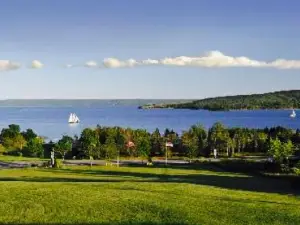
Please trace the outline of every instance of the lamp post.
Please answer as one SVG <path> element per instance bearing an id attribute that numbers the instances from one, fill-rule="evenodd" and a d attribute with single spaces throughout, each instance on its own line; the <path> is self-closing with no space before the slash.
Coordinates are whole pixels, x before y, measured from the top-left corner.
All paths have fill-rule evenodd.
<path id="1" fill-rule="evenodd" d="M 167 165 L 167 156 L 168 146 L 166 144 L 165 157 L 165 165 Z"/>

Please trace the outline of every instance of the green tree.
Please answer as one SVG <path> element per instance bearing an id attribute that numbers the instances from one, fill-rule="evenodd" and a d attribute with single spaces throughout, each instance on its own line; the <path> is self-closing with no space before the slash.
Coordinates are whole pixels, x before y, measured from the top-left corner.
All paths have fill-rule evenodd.
<path id="1" fill-rule="evenodd" d="M 10 132 L 11 132 L 13 136 L 15 136 L 20 133 L 20 129 L 21 130 L 19 125 L 13 124 L 12 124 L 8 126 L 10 128 L 8 128 Z"/>
<path id="2" fill-rule="evenodd" d="M 11 124 L 6 128 L 2 129 L 0 136 L 0 139 L 4 147 L 5 147 L 8 149 L 14 149 L 12 150 L 18 149 L 22 148 L 22 144 L 24 144 L 24 142 L 20 139 L 22 139 L 20 136 L 20 129 L 19 125 Z M 15 142 L 17 141 L 18 143 Z"/>
<path id="3" fill-rule="evenodd" d="M 99 147 L 99 140 L 96 132 L 93 130 L 89 128 L 86 128 L 82 131 L 80 139 L 81 147 L 84 153 L 90 160 L 90 166 L 92 166 L 92 161 L 94 156 L 98 154 L 97 151 L 99 150 L 98 145 Z"/>
<path id="4" fill-rule="evenodd" d="M 43 139 L 39 137 L 35 137 L 27 142 L 26 146 L 24 148 L 24 155 L 30 157 L 38 157 L 42 158 L 44 155 L 44 149 L 43 147 L 44 141 Z"/>
<path id="5" fill-rule="evenodd" d="M 158 128 L 156 128 L 156 129 L 151 135 L 151 156 L 154 156 L 156 154 L 162 154 L 163 150 L 162 151 L 163 140 L 161 136 L 160 132 Z"/>
<path id="6" fill-rule="evenodd" d="M 197 137 L 198 143 L 198 153 L 203 153 L 204 155 L 205 148 L 206 150 L 207 142 L 207 132 L 205 128 L 202 125 L 198 124 L 197 125 L 193 125 L 190 129 L 190 132 Z"/>
<path id="7" fill-rule="evenodd" d="M 268 148 L 268 152 L 272 157 L 273 155 L 274 160 L 278 162 L 281 162 L 282 160 L 282 152 L 281 145 L 282 147 L 281 141 L 277 138 L 275 139 L 271 139 L 270 141 L 269 150 Z"/>
<path id="8" fill-rule="evenodd" d="M 72 150 L 72 146 L 73 140 L 71 137 L 64 135 L 57 143 L 54 148 L 55 152 L 56 152 L 61 156 L 63 161 L 64 161 L 65 157 L 66 154 Z"/>
<path id="9" fill-rule="evenodd" d="M 271 139 L 270 142 L 269 150 L 268 151 L 270 155 L 274 157 L 275 161 L 279 163 L 283 163 L 284 161 L 288 162 L 288 158 L 294 153 L 294 147 L 291 141 L 289 141 L 286 143 L 282 142 L 277 138 L 275 139 Z"/>
<path id="10" fill-rule="evenodd" d="M 29 141 L 37 137 L 38 135 L 31 129 L 27 129 L 26 131 L 22 132 L 22 134 L 26 141 Z"/>
<path id="11" fill-rule="evenodd" d="M 136 146 L 138 153 L 138 154 L 142 159 L 142 164 L 144 159 L 149 159 L 151 150 L 151 141 L 149 133 L 145 131 L 141 130 L 136 140 Z"/>
<path id="12" fill-rule="evenodd" d="M 107 161 L 111 161 L 112 159 L 117 157 L 118 153 L 118 149 L 115 139 L 115 137 L 113 133 L 109 133 L 106 140 L 104 147 L 105 158 Z"/>
<path id="13" fill-rule="evenodd" d="M 282 143 L 282 148 L 283 150 L 282 157 L 286 159 L 288 163 L 289 160 L 289 157 L 293 155 L 295 150 L 293 144 L 289 139 L 286 143 Z"/>
<path id="14" fill-rule="evenodd" d="M 20 134 L 17 134 L 15 138 L 12 140 L 14 141 L 13 146 L 14 147 L 17 149 L 22 150 L 25 145 L 26 145 L 26 141 L 24 137 Z"/>
<path id="15" fill-rule="evenodd" d="M 198 138 L 193 132 L 189 131 L 187 132 L 183 132 L 182 139 L 182 144 L 185 150 L 186 150 L 186 154 L 189 159 L 190 163 L 193 158 L 195 158 L 198 154 L 198 150 L 199 148 L 198 143 L 199 145 L 199 140 Z"/>
<path id="16" fill-rule="evenodd" d="M 229 133 L 228 131 L 223 124 L 222 124 L 218 122 L 216 123 L 215 123 L 209 131 L 209 133 L 208 140 L 212 151 L 215 147 L 218 151 L 222 152 L 222 151 L 227 153 L 228 156 L 229 154 L 229 146 L 228 146 L 230 139 Z"/>
<path id="17" fill-rule="evenodd" d="M 261 152 L 266 152 L 267 150 L 267 142 L 268 138 L 267 134 L 266 134 L 263 132 L 259 132 L 257 136 L 258 146 L 258 151 Z"/>
<path id="18" fill-rule="evenodd" d="M 232 151 L 232 155 L 233 154 L 237 151 L 239 153 L 241 152 L 243 144 L 243 140 L 242 129 L 238 128 L 234 128 L 232 131 L 231 137 L 232 137 L 234 145 L 234 147 Z"/>

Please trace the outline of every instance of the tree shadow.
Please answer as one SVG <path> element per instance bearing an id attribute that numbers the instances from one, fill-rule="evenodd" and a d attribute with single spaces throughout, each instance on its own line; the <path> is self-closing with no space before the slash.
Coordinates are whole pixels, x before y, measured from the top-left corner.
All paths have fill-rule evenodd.
<path id="1" fill-rule="evenodd" d="M 206 170 L 214 172 L 226 172 L 226 171 L 219 167 L 214 166 L 212 163 L 208 162 L 204 162 L 200 163 L 190 163 L 186 164 L 172 163 L 165 164 L 163 163 L 156 163 L 151 166 L 151 168 L 162 168 L 173 169 L 192 170 Z M 130 163 L 125 165 L 128 167 L 139 168 L 146 168 L 146 164 L 142 164 Z"/>
<path id="2" fill-rule="evenodd" d="M 203 174 L 199 173 L 195 174 L 187 174 L 171 175 L 166 173 L 160 174 L 127 171 L 117 170 L 112 171 L 110 170 L 98 170 L 92 169 L 88 170 L 74 169 L 53 169 L 51 170 L 43 170 L 43 172 L 53 172 L 57 173 L 85 175 L 93 176 L 92 178 L 76 177 L 39 177 L 0 177 L 0 181 L 14 181 L 37 182 L 99 182 L 103 183 L 110 182 L 137 182 L 144 183 L 148 182 L 171 183 L 181 183 L 210 186 L 234 190 L 251 191 L 255 192 L 274 193 L 296 195 L 300 195 L 300 189 L 292 186 L 293 183 L 287 180 L 258 176 L 247 176 L 219 174 Z M 299 182 L 299 176 L 293 180 Z M 113 179 L 108 179 L 107 176 L 109 176 Z"/>
<path id="3" fill-rule="evenodd" d="M 74 178 L 56 177 L 43 177 L 37 176 L 39 177 L 0 177 L 0 181 L 13 181 L 32 182 L 54 182 L 52 183 L 58 182 L 56 183 L 63 182 L 75 182 L 73 183 L 80 182 L 86 182 L 90 183 L 94 182 L 98 183 L 117 182 L 123 182 L 127 180 L 113 179 L 98 179 L 80 178 Z"/>

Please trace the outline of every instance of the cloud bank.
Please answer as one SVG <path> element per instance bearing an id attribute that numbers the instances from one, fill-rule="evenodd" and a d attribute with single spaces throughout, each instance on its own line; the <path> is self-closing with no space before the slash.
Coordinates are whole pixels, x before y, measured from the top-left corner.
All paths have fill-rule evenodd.
<path id="1" fill-rule="evenodd" d="M 0 71 L 7 71 L 19 69 L 22 66 L 19 63 L 13 62 L 9 60 L 0 60 Z"/>
<path id="2" fill-rule="evenodd" d="M 99 64 L 94 61 L 87 62 L 84 66 L 89 67 L 112 68 L 122 68 L 126 67 L 131 68 L 139 66 L 148 66 L 152 65 L 161 66 L 168 66 L 191 67 L 213 68 L 232 67 L 239 67 L 262 68 L 289 69 L 300 69 L 300 60 L 277 59 L 273 61 L 269 62 L 256 60 L 243 56 L 235 57 L 226 55 L 219 51 L 210 51 L 202 56 L 194 57 L 187 56 L 171 57 L 167 57 L 160 59 L 148 59 L 139 61 L 134 59 L 122 60 L 115 58 L 108 58 L 104 59 L 102 63 Z"/>
<path id="3" fill-rule="evenodd" d="M 219 51 L 211 51 L 199 56 L 189 56 L 167 57 L 159 59 L 147 59 L 139 60 L 131 58 L 126 60 L 122 60 L 115 58 L 105 58 L 102 62 L 98 62 L 93 60 L 87 62 L 82 65 L 78 64 L 77 65 L 71 64 L 63 66 L 66 68 L 73 68 L 78 67 L 111 69 L 118 68 L 130 68 L 148 66 L 167 66 L 188 67 L 211 68 L 231 68 L 235 67 L 254 68 L 258 68 L 289 69 L 300 69 L 300 59 L 296 60 L 282 59 L 280 58 L 273 61 L 264 61 L 252 59 L 245 56 L 230 56 L 226 55 Z M 21 66 L 21 64 L 7 60 L 0 60 L 0 71 L 7 71 L 19 69 Z M 44 64 L 38 60 L 32 60 L 30 68 L 35 69 L 40 69 L 44 67 Z"/>

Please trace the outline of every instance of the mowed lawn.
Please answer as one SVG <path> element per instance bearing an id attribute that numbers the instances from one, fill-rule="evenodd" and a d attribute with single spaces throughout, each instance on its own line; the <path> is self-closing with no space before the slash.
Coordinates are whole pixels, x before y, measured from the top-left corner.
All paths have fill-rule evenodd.
<path id="1" fill-rule="evenodd" d="M 0 155 L 0 162 L 35 162 L 48 161 L 49 159 L 33 158 L 29 157 L 15 156 L 4 155 Z"/>
<path id="2" fill-rule="evenodd" d="M 223 172 L 209 165 L 198 166 L 200 167 L 186 168 L 106 167 L 67 167 L 63 169 L 41 169 L 37 168 L 19 169 L 6 169 L 0 170 L 0 224 L 219 224 L 239 224 L 300 224 L 300 200 L 287 182 L 275 179 L 249 176 Z"/>

